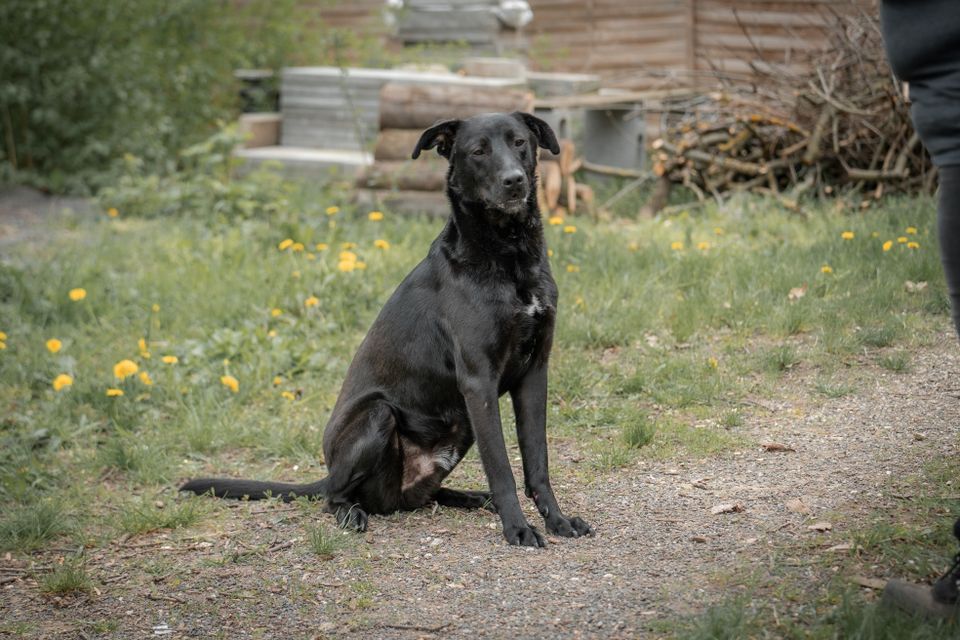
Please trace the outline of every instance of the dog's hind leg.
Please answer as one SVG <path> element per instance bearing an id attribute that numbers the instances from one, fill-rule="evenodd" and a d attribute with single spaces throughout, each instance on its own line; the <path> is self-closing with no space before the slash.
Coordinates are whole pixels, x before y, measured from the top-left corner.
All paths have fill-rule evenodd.
<path id="1" fill-rule="evenodd" d="M 327 511 L 334 514 L 340 528 L 366 531 L 369 513 L 391 513 L 400 507 L 399 487 L 402 465 L 397 442 L 397 421 L 391 407 L 380 401 L 350 417 L 349 424 L 340 425 L 332 438 L 326 454 L 329 472 L 325 489 Z"/>
<path id="2" fill-rule="evenodd" d="M 434 493 L 433 498 L 439 505 L 457 508 L 472 509 L 484 508 L 496 514 L 496 508 L 493 503 L 491 493 L 483 491 L 459 490 L 444 488 L 440 488 Z"/>

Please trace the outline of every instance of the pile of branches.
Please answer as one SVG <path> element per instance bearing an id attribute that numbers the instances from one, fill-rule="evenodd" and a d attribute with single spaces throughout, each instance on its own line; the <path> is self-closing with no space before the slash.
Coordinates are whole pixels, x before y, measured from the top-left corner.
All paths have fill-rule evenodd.
<path id="1" fill-rule="evenodd" d="M 811 59 L 806 71 L 798 72 L 772 65 L 754 65 L 753 82 L 716 74 L 722 90 L 675 105 L 665 117 L 665 135 L 654 143 L 654 173 L 662 178 L 661 183 L 681 183 L 693 191 L 702 202 L 711 197 L 721 200 L 732 192 L 747 191 L 772 193 L 790 208 L 796 208 L 800 194 L 810 193 L 820 197 L 838 193 L 861 193 L 864 208 L 887 192 L 928 193 L 934 189 L 935 175 L 929 158 L 912 126 L 902 85 L 896 80 L 885 59 L 878 18 L 866 15 L 836 16 L 829 34 L 829 46 Z"/>

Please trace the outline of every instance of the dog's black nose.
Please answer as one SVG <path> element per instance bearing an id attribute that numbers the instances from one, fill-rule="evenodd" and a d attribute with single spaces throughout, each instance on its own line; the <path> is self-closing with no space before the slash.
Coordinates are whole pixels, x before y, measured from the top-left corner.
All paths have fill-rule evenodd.
<path id="1" fill-rule="evenodd" d="M 507 188 L 519 186 L 523 183 L 525 176 L 522 170 L 518 169 L 509 171 L 502 175 L 502 185 Z"/>

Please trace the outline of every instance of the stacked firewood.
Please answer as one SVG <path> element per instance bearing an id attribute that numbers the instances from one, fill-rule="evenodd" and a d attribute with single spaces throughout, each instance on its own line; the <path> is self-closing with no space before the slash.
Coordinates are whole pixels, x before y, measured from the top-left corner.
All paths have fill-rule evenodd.
<path id="1" fill-rule="evenodd" d="M 835 26 L 830 35 L 830 46 L 812 60 L 808 72 L 794 73 L 773 66 L 755 69 L 752 81 L 720 76 L 722 90 L 675 105 L 667 119 L 666 135 L 654 142 L 654 173 L 662 178 L 661 183 L 680 183 L 691 189 L 702 202 L 712 197 L 720 200 L 735 191 L 767 192 L 776 196 L 787 206 L 795 209 L 800 195 L 807 192 L 821 197 L 839 192 L 860 192 L 863 206 L 889 192 L 929 193 L 934 187 L 934 173 L 929 159 L 912 127 L 905 94 L 886 63 L 877 17 L 865 15 L 835 17 Z"/>

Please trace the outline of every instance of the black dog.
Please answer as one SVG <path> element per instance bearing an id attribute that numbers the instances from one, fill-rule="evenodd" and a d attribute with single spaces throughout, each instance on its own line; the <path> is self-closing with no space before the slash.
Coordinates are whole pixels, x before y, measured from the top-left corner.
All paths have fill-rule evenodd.
<path id="1" fill-rule="evenodd" d="M 527 496 L 532 497 L 550 533 L 573 538 L 593 531 L 581 518 L 563 516 L 549 482 L 546 434 L 547 363 L 552 343 L 558 294 L 549 266 L 536 194 L 537 146 L 559 152 L 555 134 L 544 121 L 525 113 L 487 115 L 443 122 L 424 131 L 412 155 L 434 148 L 449 161 L 446 190 L 453 212 L 425 259 L 398 286 L 376 319 L 351 364 L 324 435 L 324 451 L 329 477 L 305 485 L 222 479 L 198 479 L 180 488 L 200 494 L 211 491 L 219 497 L 322 496 L 342 527 L 366 530 L 367 514 L 416 509 L 434 501 L 442 505 L 469 508 L 490 507 L 500 515 L 506 540 L 513 545 L 545 546 L 544 539 L 522 514 L 502 432 L 498 398 L 509 391 L 514 406 Z M 441 483 L 476 440 L 491 492 L 441 489 Z"/>

